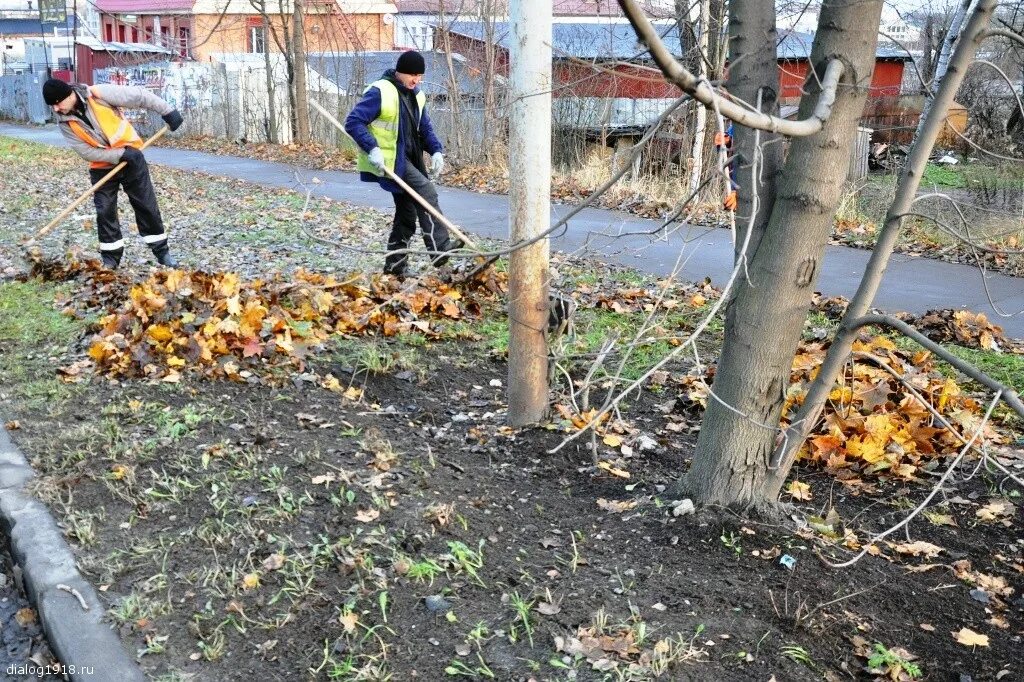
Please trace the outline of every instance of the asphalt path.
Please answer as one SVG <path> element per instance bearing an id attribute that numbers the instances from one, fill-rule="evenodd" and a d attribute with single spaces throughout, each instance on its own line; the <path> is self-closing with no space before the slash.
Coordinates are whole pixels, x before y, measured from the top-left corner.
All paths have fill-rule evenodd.
<path id="1" fill-rule="evenodd" d="M 553 250 L 593 256 L 663 277 L 674 272 L 685 279 L 698 280 L 708 277 L 718 286 L 727 280 L 732 268 L 732 244 L 729 230 L 692 226 L 677 230 L 666 236 L 658 236 L 660 223 L 618 211 L 602 209 L 584 209 L 552 237 Z M 989 273 L 983 275 L 977 267 L 894 253 L 874 304 L 886 312 L 907 311 L 918 315 L 932 309 L 953 308 L 985 312 L 993 322 L 1002 325 L 1010 337 L 1024 337 L 1024 279 Z M 286 188 L 389 211 L 394 207 L 390 195 L 371 183 L 362 183 L 353 172 L 313 170 L 285 164 L 169 148 L 152 148 L 145 153 L 151 163 L 238 179 L 269 187 Z M 474 235 L 506 240 L 509 232 L 509 202 L 507 196 L 483 194 L 442 186 L 438 188 L 443 211 L 455 224 Z M 825 295 L 853 296 L 871 252 L 842 246 L 828 246 L 816 289 Z M 56 126 L 33 127 L 0 123 L 0 135 L 52 145 L 64 145 Z M 573 209 L 569 205 L 552 205 L 552 222 Z M 1001 317 L 989 303 L 989 295 L 999 310 L 1013 316 Z"/>

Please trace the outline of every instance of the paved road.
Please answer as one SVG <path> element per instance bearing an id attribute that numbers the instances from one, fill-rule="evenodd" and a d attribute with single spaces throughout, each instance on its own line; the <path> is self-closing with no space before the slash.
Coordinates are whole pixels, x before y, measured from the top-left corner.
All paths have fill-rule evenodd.
<path id="1" fill-rule="evenodd" d="M 568 230 L 553 239 L 552 248 L 567 252 L 590 252 L 605 260 L 630 266 L 658 275 L 669 275 L 680 261 L 682 276 L 695 281 L 708 276 L 719 286 L 727 279 L 732 267 L 732 247 L 728 230 L 719 229 L 682 231 L 663 240 L 653 240 L 646 235 L 657 230 L 658 222 L 611 210 L 587 209 L 571 220 Z M 897 254 L 891 260 L 875 304 L 887 311 L 906 311 L 918 314 L 937 308 L 964 308 L 985 312 L 1011 336 L 1024 338 L 1024 314 L 1002 319 L 992 311 L 985 293 L 981 273 L 974 267 Z M 278 163 L 158 147 L 146 152 L 153 163 L 240 179 L 267 186 L 282 188 L 313 188 L 314 194 L 388 210 L 392 208 L 391 198 L 374 185 L 359 182 L 354 173 L 305 169 Z M 461 227 L 481 236 L 507 238 L 509 213 L 507 197 L 442 187 L 438 189 L 445 212 Z M 853 296 L 869 255 L 868 251 L 829 245 L 817 289 L 826 295 Z M 991 274 L 986 279 L 991 296 L 1002 311 L 1013 313 L 1024 310 L 1024 279 Z M 55 126 L 33 127 L 0 124 L 0 134 L 48 144 L 64 144 Z M 569 206 L 553 206 L 553 221 L 570 210 Z"/>

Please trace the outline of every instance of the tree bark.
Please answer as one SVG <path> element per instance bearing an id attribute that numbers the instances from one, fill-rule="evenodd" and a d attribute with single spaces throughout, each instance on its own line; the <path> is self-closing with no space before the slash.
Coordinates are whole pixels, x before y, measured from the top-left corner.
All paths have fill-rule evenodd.
<path id="1" fill-rule="evenodd" d="M 310 138 L 310 124 L 308 102 L 308 91 L 306 74 L 306 54 L 304 38 L 304 0 L 293 0 L 293 38 L 292 42 L 294 71 L 294 93 L 296 132 L 296 142 L 301 143 L 308 143 Z"/>
<path id="2" fill-rule="evenodd" d="M 268 96 L 268 142 L 275 143 L 279 141 L 276 107 L 275 80 L 272 67 L 272 63 L 269 46 L 270 35 L 270 23 L 265 12 L 263 14 L 264 38 L 264 61 L 266 81 Z"/>
<path id="3" fill-rule="evenodd" d="M 934 101 L 934 96 L 938 91 L 940 84 L 946 73 L 954 47 L 959 37 L 966 17 L 971 7 L 978 0 L 962 0 L 952 16 L 949 27 L 946 33 L 934 67 L 931 74 L 931 81 L 928 89 L 931 96 L 926 96 L 915 137 L 920 136 L 926 119 Z"/>
<path id="4" fill-rule="evenodd" d="M 887 212 L 885 220 L 857 292 L 847 308 L 837 333 L 794 421 L 787 431 L 787 438 L 774 453 L 776 487 L 780 488 L 796 452 L 815 424 L 838 374 L 850 353 L 859 328 L 858 321 L 869 312 L 902 227 L 904 216 L 910 211 L 933 146 L 944 125 L 948 110 L 983 39 L 983 32 L 990 21 L 997 0 L 980 0 L 963 28 L 964 35 L 958 44 L 934 98 L 934 104 L 914 142 L 898 183 L 894 199 Z"/>
<path id="5" fill-rule="evenodd" d="M 550 220 L 551 150 L 551 94 L 552 76 L 551 29 L 552 15 L 549 0 L 514 0 L 511 4 L 512 45 L 510 83 L 512 97 L 509 158 L 510 177 L 518 179 L 510 187 L 510 243 L 534 239 L 548 227 Z M 546 414 L 548 406 L 547 343 L 549 259 L 549 239 L 543 238 L 524 248 L 514 251 L 509 258 L 508 308 L 509 312 L 508 420 L 512 427 L 538 423 Z"/>
<path id="6" fill-rule="evenodd" d="M 792 363 L 820 269 L 847 167 L 851 147 L 872 75 L 882 0 L 827 0 L 823 3 L 810 61 L 811 67 L 800 109 L 801 118 L 812 115 L 826 65 L 831 57 L 843 60 L 845 68 L 830 116 L 816 133 L 792 141 L 765 233 L 748 266 L 749 279 L 741 282 L 727 312 L 723 350 L 712 388 L 722 402 L 709 398 L 691 470 L 682 482 L 682 489 L 699 503 L 720 505 L 747 510 L 771 510 L 776 504 L 768 462 L 775 445 Z M 735 0 L 734 5 L 759 4 L 759 0 Z M 770 83 L 778 82 L 774 70 Z M 748 15 L 739 6 L 734 11 Z"/>
<path id="7" fill-rule="evenodd" d="M 730 67 L 727 84 L 728 92 L 747 102 L 756 104 L 759 100 L 762 111 L 774 116 L 779 114 L 778 91 L 778 68 L 776 56 L 777 39 L 775 9 L 772 3 L 734 2 L 730 5 L 729 30 Z M 753 230 L 747 251 L 748 259 L 755 254 L 774 206 L 778 173 L 782 165 L 783 147 L 778 135 L 738 126 L 734 129 L 733 152 L 736 157 L 736 179 L 738 186 L 736 257 L 745 239 L 746 230 Z"/>
<path id="8" fill-rule="evenodd" d="M 695 111 L 696 117 L 694 138 L 691 155 L 693 163 L 689 186 L 691 192 L 696 191 L 702 179 L 703 171 L 703 157 L 707 124 L 707 111 L 705 107 L 698 106 Z M 710 26 L 710 0 L 700 0 L 698 47 L 698 54 L 696 62 L 697 75 L 702 78 L 707 78 L 706 62 L 704 56 L 708 51 Z"/>

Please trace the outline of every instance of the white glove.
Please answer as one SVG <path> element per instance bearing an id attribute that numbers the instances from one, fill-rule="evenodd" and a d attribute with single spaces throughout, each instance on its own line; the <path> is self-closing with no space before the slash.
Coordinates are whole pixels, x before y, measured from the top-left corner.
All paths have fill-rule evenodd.
<path id="1" fill-rule="evenodd" d="M 385 174 L 385 163 L 383 153 L 379 147 L 374 147 L 368 154 L 368 161 L 378 170 L 381 175 Z"/>
<path id="2" fill-rule="evenodd" d="M 444 158 L 441 151 L 433 153 L 431 157 L 432 164 L 431 169 L 431 173 L 436 177 L 440 176 L 444 166 Z"/>

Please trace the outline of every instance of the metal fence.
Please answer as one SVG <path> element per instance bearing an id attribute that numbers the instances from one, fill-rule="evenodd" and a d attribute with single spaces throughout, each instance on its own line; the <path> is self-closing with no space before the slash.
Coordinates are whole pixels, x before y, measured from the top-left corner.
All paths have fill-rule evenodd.
<path id="1" fill-rule="evenodd" d="M 850 159 L 847 180 L 853 182 L 859 182 L 863 180 L 868 176 L 869 166 L 868 162 L 871 143 L 871 136 L 874 131 L 870 128 L 858 127 L 854 144 Z"/>
<path id="2" fill-rule="evenodd" d="M 39 124 L 45 124 L 50 118 L 50 111 L 43 100 L 41 89 L 47 75 L 42 73 L 0 76 L 0 117 Z"/>

